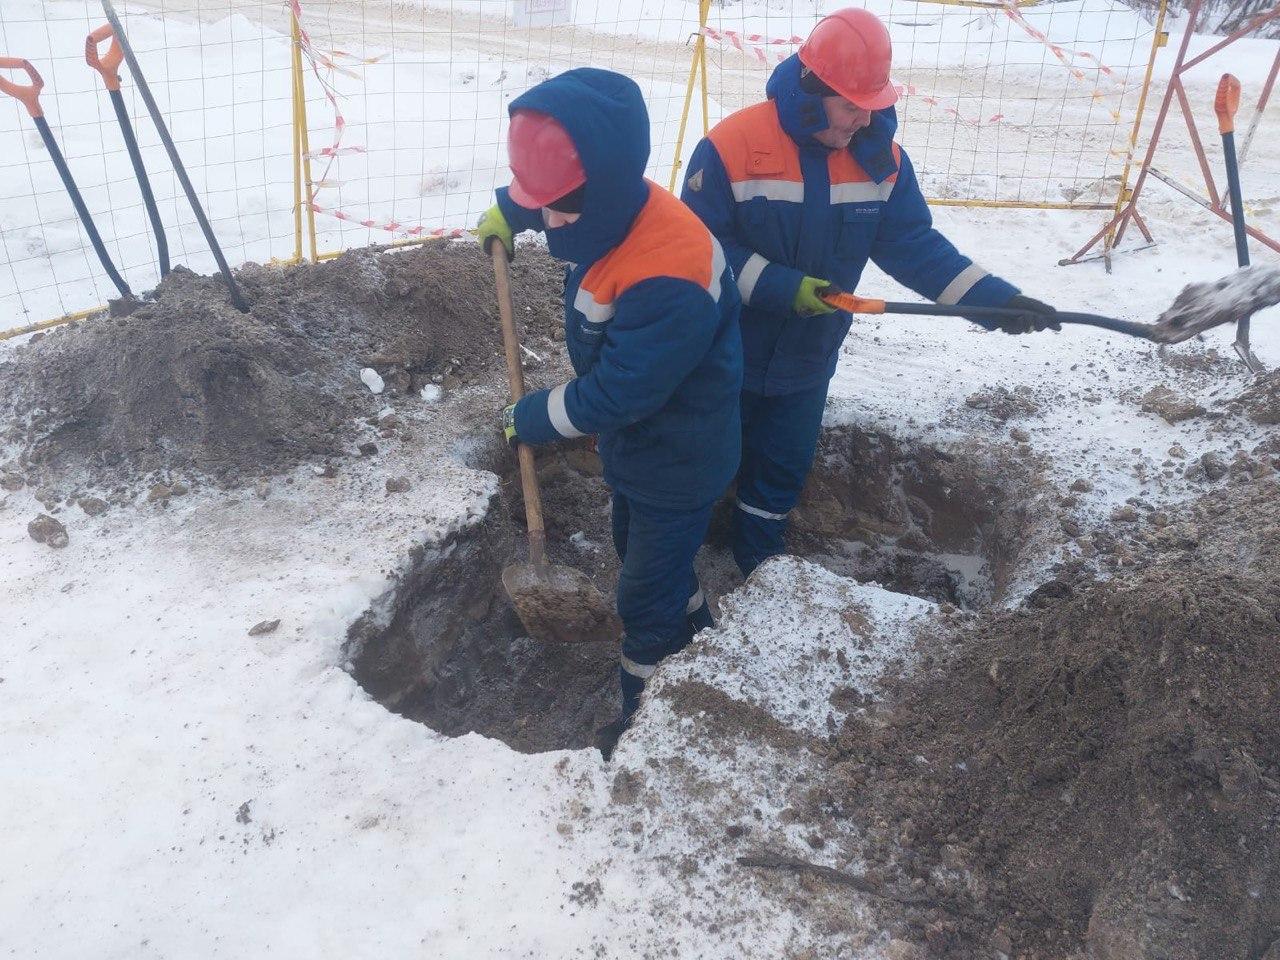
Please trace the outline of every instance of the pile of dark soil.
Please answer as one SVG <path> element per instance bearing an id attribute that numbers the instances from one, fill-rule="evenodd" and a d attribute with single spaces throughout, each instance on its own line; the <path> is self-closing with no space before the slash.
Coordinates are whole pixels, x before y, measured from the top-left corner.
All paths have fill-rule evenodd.
<path id="1" fill-rule="evenodd" d="M 46 335 L 18 349 L 0 368 L 0 413 L 9 439 L 23 451 L 17 466 L 32 484 L 76 470 L 128 480 L 153 471 L 198 472 L 226 484 L 285 470 L 307 459 L 346 455 L 358 423 L 398 396 L 410 398 L 427 383 L 463 384 L 500 375 L 502 360 L 490 260 L 473 244 L 437 243 L 401 252 L 352 251 L 329 263 L 283 268 L 248 265 L 237 274 L 252 310 L 243 315 L 231 306 L 222 282 L 178 268 L 155 291 L 154 298 L 126 316 L 99 319 Z M 540 248 L 524 247 L 513 266 L 522 322 L 542 340 L 561 324 L 562 269 Z M 386 382 L 385 394 L 376 397 L 359 378 L 363 367 L 375 368 Z"/>
<path id="2" fill-rule="evenodd" d="M 1280 371 L 1272 371 L 1257 378 L 1238 399 L 1247 413 L 1255 422 L 1265 425 L 1273 425 L 1280 424 Z"/>
<path id="3" fill-rule="evenodd" d="M 1095 960 L 1273 960 L 1280 955 L 1280 515 L 1280 487 L 1267 480 L 1248 483 L 1205 497 L 1154 535 L 1138 574 L 1107 582 L 1065 577 L 1042 589 L 1025 609 L 985 615 L 960 632 L 927 640 L 923 666 L 914 676 L 888 682 L 886 709 L 860 715 L 835 739 L 827 781 L 813 791 L 808 817 L 819 823 L 870 827 L 851 852 L 865 857 L 879 888 L 897 892 L 883 921 L 936 957 L 1076 958 Z"/>

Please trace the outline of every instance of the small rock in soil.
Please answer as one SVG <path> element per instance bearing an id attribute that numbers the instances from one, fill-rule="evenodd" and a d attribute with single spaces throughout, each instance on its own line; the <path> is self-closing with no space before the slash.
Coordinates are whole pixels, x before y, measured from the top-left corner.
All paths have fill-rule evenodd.
<path id="1" fill-rule="evenodd" d="M 1178 394 L 1166 385 L 1152 387 L 1141 399 L 1141 408 L 1144 412 L 1155 413 L 1171 424 L 1201 416 L 1206 412 L 1203 406 Z"/>
<path id="2" fill-rule="evenodd" d="M 76 501 L 83 512 L 89 516 L 97 516 L 108 510 L 108 505 L 106 501 L 100 498 L 89 496 L 82 496 Z"/>
<path id="3" fill-rule="evenodd" d="M 360 443 L 357 449 L 362 456 L 372 456 L 378 454 L 378 449 L 377 444 L 371 441 Z"/>
<path id="4" fill-rule="evenodd" d="M 411 483 L 407 477 L 397 476 L 388 478 L 385 485 L 387 493 L 405 493 L 409 491 L 411 487 Z"/>
<path id="5" fill-rule="evenodd" d="M 9 491 L 17 491 L 22 489 L 25 484 L 25 480 L 21 474 L 15 473 L 4 473 L 0 478 L 0 487 Z"/>
<path id="6" fill-rule="evenodd" d="M 892 939 L 886 944 L 884 953 L 887 960 L 924 960 L 925 955 L 923 950 L 915 944 L 901 939 Z"/>
<path id="7" fill-rule="evenodd" d="M 275 631 L 281 623 L 281 619 L 277 618 L 272 620 L 264 620 L 259 622 L 249 629 L 248 636 L 259 636 L 269 634 Z"/>
<path id="8" fill-rule="evenodd" d="M 1211 451 L 1204 454 L 1199 460 L 1206 476 L 1210 481 L 1217 482 L 1225 477 L 1229 471 L 1229 467 L 1219 452 Z"/>
<path id="9" fill-rule="evenodd" d="M 1029 388 L 1021 387 L 1011 391 L 1003 387 L 998 387 L 989 391 L 970 395 L 965 401 L 968 407 L 983 411 L 998 421 L 1003 422 L 1013 419 L 1028 417 L 1039 412 L 1040 407 Z"/>
<path id="10" fill-rule="evenodd" d="M 58 549 L 66 547 L 69 542 L 68 534 L 64 525 L 54 518 L 46 514 L 41 513 L 28 524 L 28 535 L 37 542 L 45 544 L 53 548 Z"/>
<path id="11" fill-rule="evenodd" d="M 1090 493 L 1094 488 L 1093 484 L 1087 479 L 1081 478 L 1076 480 L 1071 484 L 1069 489 L 1073 492 L 1078 493 Z"/>

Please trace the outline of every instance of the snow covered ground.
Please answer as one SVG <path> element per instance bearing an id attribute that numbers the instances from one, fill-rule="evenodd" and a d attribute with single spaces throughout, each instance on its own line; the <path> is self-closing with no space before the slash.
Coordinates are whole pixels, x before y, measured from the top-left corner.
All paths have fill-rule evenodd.
<path id="1" fill-rule="evenodd" d="M 259 495 L 197 491 L 166 509 L 145 502 L 91 519 L 65 509 L 72 545 L 55 552 L 28 539 L 24 525 L 40 508 L 28 490 L 9 494 L 0 505 L 0 678 L 5 780 L 0 897 L 0 947 L 15 957 L 134 956 L 398 955 L 424 949 L 443 956 L 657 956 L 672 945 L 680 957 L 778 956 L 782 945 L 830 943 L 822 931 L 792 929 L 776 905 L 757 904 L 754 883 L 707 839 L 729 800 L 751 796 L 763 813 L 757 826 L 775 847 L 798 843 L 775 818 L 788 789 L 769 772 L 790 761 L 746 739 L 729 756 L 673 719 L 665 700 L 657 696 L 611 768 L 594 751 L 524 755 L 475 735 L 452 740 L 384 711 L 341 668 L 346 626 L 392 588 L 414 543 L 436 544 L 483 512 L 495 479 L 439 454 L 450 447 L 440 437 L 404 461 L 361 467 L 330 481 L 305 471 Z M 1101 515 L 1133 493 L 1157 503 L 1182 491 L 1156 467 L 1174 442 L 1196 454 L 1258 439 L 1234 420 L 1228 435 L 1208 416 L 1173 425 L 1139 410 L 1137 395 L 1166 382 L 1209 405 L 1240 390 L 1246 377 L 1227 363 L 1193 379 L 1146 347 L 1087 331 L 1014 339 L 945 321 L 883 319 L 863 325 L 848 341 L 828 417 L 941 443 L 966 435 L 1000 437 L 1008 430 L 973 411 L 954 419 L 966 396 L 987 387 L 1061 386 L 1064 400 L 1019 423 L 1060 467 L 1055 483 L 1092 478 L 1091 507 Z M 663 684 L 699 679 L 788 723 L 825 722 L 824 675 L 810 654 L 846 644 L 826 621 L 856 599 L 874 622 L 928 606 L 806 566 L 765 576 L 728 601 L 723 628 L 663 671 Z M 1050 299 L 1146 317 L 1180 280 L 1223 270 L 1225 257 L 1187 241 L 1173 264 L 1165 247 L 1122 261 L 1109 279 L 1099 267 L 1018 269 L 1045 231 L 1038 217 L 979 245 L 983 221 L 950 211 L 945 226 L 996 268 Z M 615 800 L 622 769 L 648 773 L 651 806 Z M 697 767 L 704 802 L 672 798 L 687 769 L 670 767 L 676 753 Z M 906 634 L 882 630 L 862 668 L 868 681 Z M 1261 356 L 1280 363 L 1276 324 L 1264 317 L 1256 325 Z M 415 477 L 411 498 L 385 497 L 381 483 L 389 471 Z M 881 957 L 882 938 L 867 928 L 853 956 Z M 251 625 L 278 617 L 277 632 L 249 638 Z M 736 918 L 732 936 L 707 937 L 725 917 Z M 1178 224 L 1156 215 L 1152 228 L 1171 234 Z M 1135 461 L 1149 464 L 1145 484 L 1133 472 Z M 749 642 L 763 651 L 760 660 L 741 653 Z M 1210 339 L 1227 353 L 1225 332 Z"/>
<path id="2" fill-rule="evenodd" d="M 453 740 L 385 711 L 342 668 L 347 626 L 393 591 L 415 545 L 434 551 L 485 513 L 497 478 L 465 466 L 447 414 L 420 445 L 323 479 L 308 471 L 235 495 L 200 489 L 165 506 L 143 500 L 92 519 L 65 507 L 71 545 L 56 552 L 29 539 L 24 526 L 42 508 L 29 489 L 0 497 L 0 821 L 0 954 L 17 957 L 530 957 L 760 957 L 836 955 L 882 960 L 888 944 L 876 928 L 802 929 L 733 861 L 740 849 L 719 839 L 749 817 L 751 838 L 784 851 L 802 846 L 781 815 L 810 761 L 787 745 L 788 732 L 838 719 L 826 696 L 838 681 L 868 686 L 892 655 L 907 648 L 911 617 L 933 615 L 931 604 L 838 577 L 803 561 L 779 560 L 725 601 L 722 627 L 663 668 L 637 726 L 609 766 L 592 750 L 523 755 L 474 734 Z M 1219 414 L 1249 379 L 1230 351 L 1231 330 L 1167 351 L 1084 328 L 1020 339 L 979 332 L 960 320 L 888 317 L 858 322 L 845 347 L 827 418 L 943 446 L 973 437 L 1023 443 L 1055 464 L 1053 483 L 1091 480 L 1080 507 L 1101 518 L 1133 495 L 1155 505 L 1187 495 L 1186 481 L 1163 466 L 1175 443 L 1191 457 L 1256 445 L 1263 429 Z M 1098 261 L 1064 269 L 1055 262 L 1085 239 L 1093 219 L 1070 213 L 937 210 L 939 226 L 985 265 L 1053 304 L 1151 321 L 1186 282 L 1219 276 L 1235 266 L 1229 227 L 1154 183 L 1142 208 L 1160 245 L 1117 257 L 1112 275 Z M 690 688 L 738 703 L 763 725 L 758 736 L 703 727 Z M 965 404 L 973 393 L 1024 386 L 1040 411 L 1006 425 Z M 1173 425 L 1141 408 L 1141 395 L 1161 383 L 1200 403 L 1209 413 Z M 1251 166 L 1259 197 L 1280 195 L 1275 136 L 1260 137 Z M 1268 365 L 1280 365 L 1280 309 L 1254 319 L 1256 351 Z M 1256 85 L 1270 60 L 1249 56 L 1230 65 Z M 890 281 L 870 271 L 860 294 L 902 296 Z M 413 477 L 411 496 L 386 496 L 388 474 Z M 253 624 L 279 618 L 276 631 L 249 637 Z M 849 669 L 822 656 L 831 649 L 849 654 Z"/>

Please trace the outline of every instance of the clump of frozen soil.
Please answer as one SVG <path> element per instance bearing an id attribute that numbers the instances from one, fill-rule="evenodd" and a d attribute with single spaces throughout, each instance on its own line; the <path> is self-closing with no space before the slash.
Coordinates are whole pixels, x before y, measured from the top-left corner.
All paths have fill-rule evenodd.
<path id="1" fill-rule="evenodd" d="M 886 683 L 886 708 L 856 715 L 834 742 L 824 783 L 812 792 L 808 817 L 845 836 L 850 856 L 865 856 L 871 874 L 904 893 L 885 914 L 885 925 L 938 957 L 1088 957 L 1092 960 L 1255 960 L 1280 948 L 1280 727 L 1280 486 L 1262 479 L 1206 496 L 1178 515 L 1149 541 L 1141 570 L 1107 582 L 1064 578 L 1025 609 L 981 615 L 967 628 L 925 640 L 921 669 Z"/>
<path id="2" fill-rule="evenodd" d="M 1247 414 L 1256 422 L 1263 425 L 1280 425 L 1280 370 L 1275 370 L 1258 377 L 1237 399 L 1243 406 Z"/>
<path id="3" fill-rule="evenodd" d="M 237 275 L 251 309 L 244 315 L 231 306 L 222 281 L 177 268 L 156 290 L 153 298 L 127 315 L 94 320 L 32 340 L 0 365 L 0 411 L 7 439 L 21 450 L 17 466 L 31 483 L 74 471 L 128 480 L 156 471 L 196 472 L 227 484 L 280 472 L 306 460 L 349 455 L 356 426 L 397 396 L 414 403 L 414 394 L 428 383 L 462 384 L 500 376 L 502 360 L 490 260 L 473 244 L 439 243 L 401 252 L 351 251 L 329 263 L 282 268 L 247 265 Z M 543 334 L 559 325 L 562 270 L 538 247 L 523 247 L 513 266 L 524 325 Z M 377 371 L 386 385 L 382 395 L 374 395 L 359 376 L 366 366 Z"/>

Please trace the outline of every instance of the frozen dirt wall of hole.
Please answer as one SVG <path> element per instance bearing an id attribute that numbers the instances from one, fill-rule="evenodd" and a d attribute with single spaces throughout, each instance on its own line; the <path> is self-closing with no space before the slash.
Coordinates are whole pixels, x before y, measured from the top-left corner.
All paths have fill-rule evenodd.
<path id="1" fill-rule="evenodd" d="M 897 438 L 887 433 L 846 425 L 824 429 L 817 456 L 800 501 L 791 516 L 790 549 L 854 579 L 878 581 L 892 590 L 968 607 L 980 606 L 1002 597 L 1025 554 L 1036 525 L 1038 493 L 1046 487 L 1036 463 L 1011 448 L 969 440 L 945 449 Z"/>
<path id="2" fill-rule="evenodd" d="M 440 545 L 415 550 L 407 572 L 392 592 L 350 628 L 345 648 L 351 674 L 370 695 L 391 710 L 452 737 L 474 732 L 498 739 L 522 752 L 585 748 L 593 743 L 595 731 L 617 715 L 617 643 L 547 644 L 528 639 L 501 586 L 501 569 L 525 548 L 515 535 L 512 518 L 497 498 L 486 516 Z"/>
<path id="3" fill-rule="evenodd" d="M 527 638 L 500 585 L 503 566 L 524 556 L 523 516 L 518 481 L 508 475 L 485 517 L 441 545 L 416 550 L 396 588 L 351 628 L 346 648 L 352 674 L 372 696 L 390 709 L 451 736 L 477 731 L 526 752 L 591 746 L 595 731 L 616 716 L 618 643 L 542 644 Z M 1025 550 L 1026 534 L 1034 528 L 1035 468 L 1005 449 L 969 444 L 948 452 L 847 426 L 824 431 L 817 462 L 793 520 L 790 551 L 857 580 L 875 580 L 898 592 L 974 607 L 998 596 Z M 539 460 L 551 560 L 581 569 L 609 596 L 616 585 L 617 561 L 609 536 L 609 497 L 595 455 L 582 446 L 544 451 Z M 718 597 L 739 584 L 735 570 L 721 580 L 715 573 L 732 571 L 723 550 L 723 525 L 699 563 L 709 588 Z M 731 496 L 721 515 L 731 514 Z"/>

